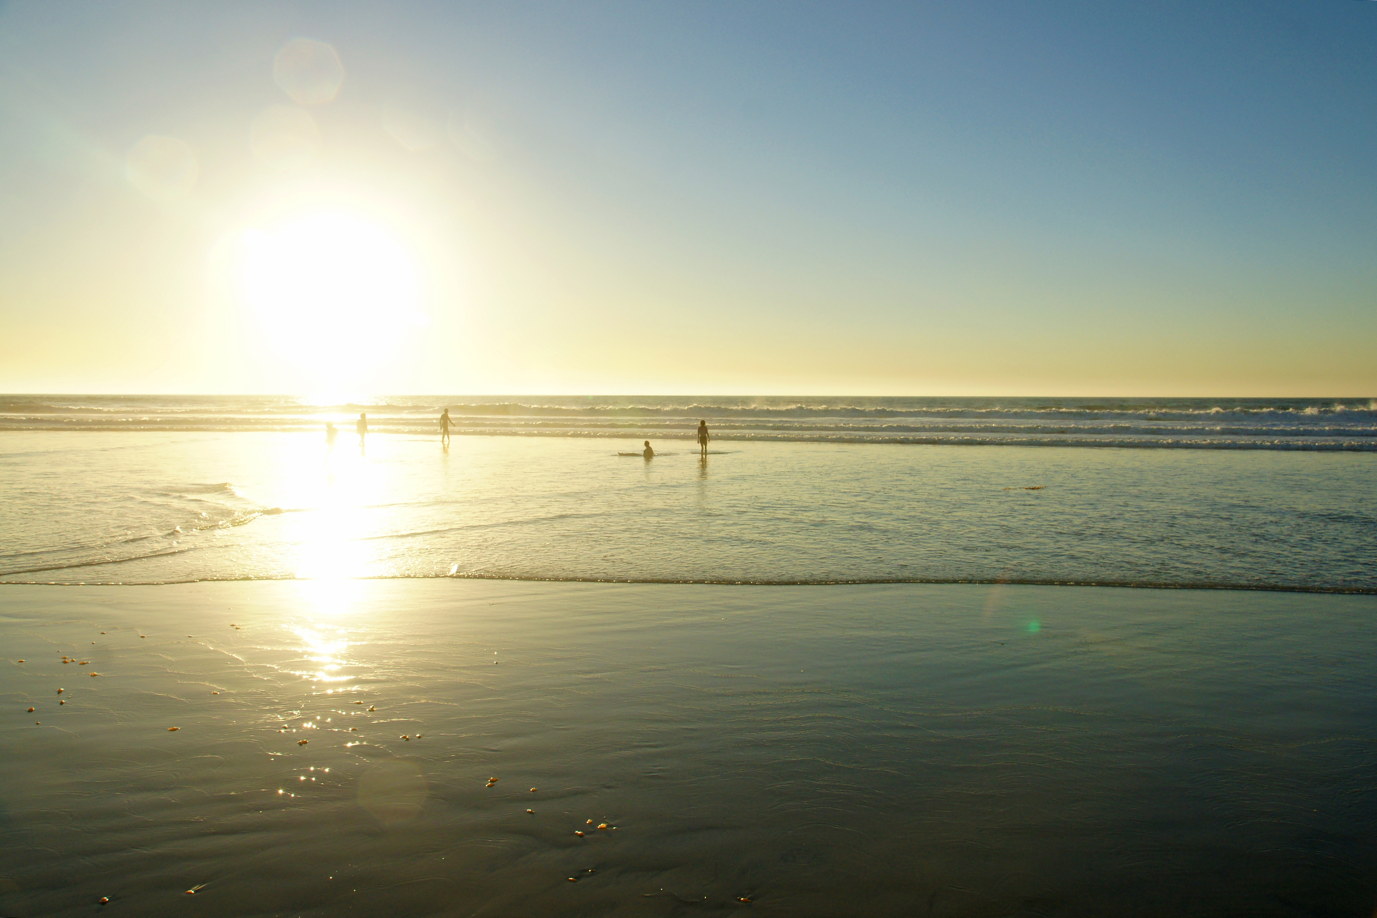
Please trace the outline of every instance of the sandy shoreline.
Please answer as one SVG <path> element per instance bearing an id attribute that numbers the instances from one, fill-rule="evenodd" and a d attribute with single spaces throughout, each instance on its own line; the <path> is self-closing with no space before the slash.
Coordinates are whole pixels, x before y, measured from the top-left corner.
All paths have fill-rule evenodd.
<path id="1" fill-rule="evenodd" d="M 215 583 L 143 587 L 0 587 L 0 845 L 13 856 L 0 870 L 0 915 L 158 914 L 263 915 L 668 915 L 740 910 L 777 915 L 1254 914 L 1369 913 L 1377 897 L 1377 801 L 1371 780 L 1377 716 L 1372 597 L 972 586 L 733 587 L 436 581 Z"/>

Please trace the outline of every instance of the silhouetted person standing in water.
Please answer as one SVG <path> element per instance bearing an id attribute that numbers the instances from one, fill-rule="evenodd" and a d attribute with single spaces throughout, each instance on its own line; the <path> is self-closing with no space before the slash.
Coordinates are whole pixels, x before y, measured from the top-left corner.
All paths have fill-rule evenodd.
<path id="1" fill-rule="evenodd" d="M 700 420 L 697 432 L 697 438 L 700 448 L 700 455 L 706 457 L 708 451 L 709 433 L 705 420 Z"/>
<path id="2" fill-rule="evenodd" d="M 361 413 L 356 424 L 356 428 L 358 436 L 360 449 L 364 449 L 366 437 L 368 430 L 368 425 L 366 413 Z"/>
<path id="3" fill-rule="evenodd" d="M 447 448 L 450 443 L 450 433 L 451 421 L 448 409 L 444 409 L 439 421 L 441 434 L 442 445 Z"/>
<path id="4" fill-rule="evenodd" d="M 645 460 L 649 460 L 653 458 L 655 454 L 648 440 L 645 440 L 644 445 L 643 456 Z"/>

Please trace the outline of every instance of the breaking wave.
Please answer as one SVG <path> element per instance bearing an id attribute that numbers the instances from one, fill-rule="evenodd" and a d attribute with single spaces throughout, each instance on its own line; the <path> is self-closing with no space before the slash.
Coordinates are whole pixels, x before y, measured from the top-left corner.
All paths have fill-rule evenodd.
<path id="1" fill-rule="evenodd" d="M 192 433 L 280 432 L 319 433 L 330 423 L 346 436 L 360 413 L 368 413 L 370 435 L 435 435 L 440 411 L 448 409 L 456 435 L 663 439 L 692 439 L 698 419 L 707 419 L 716 440 L 941 445 L 1344 451 L 1377 452 L 1377 399 L 1177 399 L 741 397 L 593 396 L 497 397 L 440 396 L 396 398 L 369 404 L 314 405 L 281 396 L 16 396 L 0 396 L 0 430 L 157 431 Z"/>

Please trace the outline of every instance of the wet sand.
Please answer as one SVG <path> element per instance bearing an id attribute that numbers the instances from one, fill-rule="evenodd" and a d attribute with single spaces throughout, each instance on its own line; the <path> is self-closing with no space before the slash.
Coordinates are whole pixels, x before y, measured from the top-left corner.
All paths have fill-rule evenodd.
<path id="1" fill-rule="evenodd" d="M 144 587 L 0 587 L 0 915 L 696 915 L 1368 915 L 1377 899 L 1377 597 L 996 586 L 729 587 L 425 580 L 213 583 Z"/>

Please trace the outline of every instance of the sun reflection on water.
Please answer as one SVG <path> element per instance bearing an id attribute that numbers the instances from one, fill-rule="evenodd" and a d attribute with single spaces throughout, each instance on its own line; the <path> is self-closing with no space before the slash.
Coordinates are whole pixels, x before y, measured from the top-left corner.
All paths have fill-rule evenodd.
<path id="1" fill-rule="evenodd" d="M 341 432 L 332 443 L 323 436 L 300 436 L 279 456 L 273 487 L 275 502 L 288 510 L 280 516 L 285 531 L 280 562 L 294 576 L 294 613 L 283 626 L 296 650 L 292 673 L 315 685 L 318 693 L 330 695 L 352 692 L 359 675 L 356 661 L 350 656 L 351 638 L 363 605 L 362 579 L 383 574 L 376 553 L 376 527 L 388 502 L 385 461 L 379 462 L 354 446 L 343 418 L 337 418 Z"/>
<path id="2" fill-rule="evenodd" d="M 371 557 L 366 539 L 375 534 L 372 528 L 377 519 L 376 510 L 386 486 L 379 464 L 369 459 L 360 442 L 358 451 L 344 441 L 355 439 L 340 434 L 336 443 L 301 438 L 284 486 L 284 502 L 303 511 L 293 521 L 295 529 L 292 540 L 295 556 L 290 561 L 294 577 L 315 584 L 307 593 L 314 608 L 322 615 L 337 616 L 350 612 L 352 605 L 352 581 L 370 574 Z"/>

